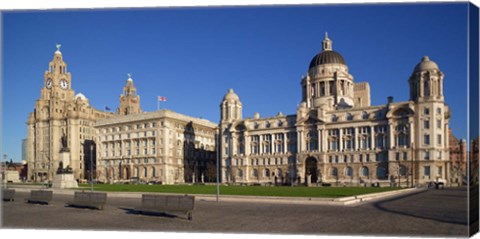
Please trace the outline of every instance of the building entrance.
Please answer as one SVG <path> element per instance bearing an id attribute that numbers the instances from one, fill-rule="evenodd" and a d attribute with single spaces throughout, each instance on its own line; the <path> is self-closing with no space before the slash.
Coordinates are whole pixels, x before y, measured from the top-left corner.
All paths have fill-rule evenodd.
<path id="1" fill-rule="evenodd" d="M 308 177 L 308 175 L 311 175 L 311 183 L 316 183 L 318 180 L 318 172 L 317 159 L 313 157 L 309 157 L 306 159 L 305 166 L 305 176 Z"/>

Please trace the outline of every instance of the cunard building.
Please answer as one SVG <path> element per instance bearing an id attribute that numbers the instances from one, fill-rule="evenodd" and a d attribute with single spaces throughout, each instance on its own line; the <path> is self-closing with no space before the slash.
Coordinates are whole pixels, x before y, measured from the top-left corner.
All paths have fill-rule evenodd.
<path id="1" fill-rule="evenodd" d="M 363 183 L 378 183 L 382 184 L 399 183 L 403 185 L 423 184 L 429 181 L 448 181 L 450 173 L 448 135 L 449 109 L 444 100 L 443 89 L 444 75 L 436 64 L 425 55 L 414 68 L 411 75 L 405 77 L 410 89 L 410 97 L 408 101 L 396 102 L 390 96 L 385 105 L 372 106 L 370 98 L 370 86 L 368 82 L 356 82 L 341 54 L 333 50 L 331 41 L 326 34 L 322 47 L 322 51 L 313 57 L 309 65 L 307 76 L 300 80 L 302 98 L 296 114 L 290 115 L 279 114 L 273 117 L 261 118 L 257 112 L 253 118 L 242 118 L 242 104 L 239 96 L 230 88 L 220 104 L 221 116 L 220 124 L 221 176 L 223 182 L 253 184 L 257 183 L 298 184 L 324 184 L 357 185 Z"/>

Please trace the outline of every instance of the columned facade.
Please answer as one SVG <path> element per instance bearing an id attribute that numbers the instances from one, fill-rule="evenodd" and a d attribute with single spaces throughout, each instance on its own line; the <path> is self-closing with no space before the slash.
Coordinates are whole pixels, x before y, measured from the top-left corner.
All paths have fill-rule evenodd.
<path id="1" fill-rule="evenodd" d="M 322 51 L 312 59 L 306 76 L 301 79 L 302 100 L 295 115 L 284 115 L 280 113 L 273 117 L 261 118 L 257 112 L 253 118 L 232 117 L 225 112 L 232 109 L 225 106 L 241 105 L 238 95 L 232 94 L 232 89 L 226 94 L 221 104 L 221 118 L 220 127 L 223 133 L 221 142 L 222 168 L 222 182 L 246 184 L 256 184 L 359 185 L 375 183 L 408 186 L 435 181 L 448 182 L 449 177 L 448 134 L 449 109 L 445 104 L 442 90 L 443 74 L 435 63 L 424 57 L 415 68 L 409 80 L 411 100 L 402 102 L 394 102 L 392 97 L 387 98 L 384 105 L 370 106 L 370 85 L 366 82 L 355 83 L 342 56 L 333 50 L 331 39 L 326 35 L 322 43 Z M 240 151 L 239 141 L 241 137 L 245 150 Z M 241 108 L 232 108 L 240 111 L 236 115 L 241 115 Z"/>

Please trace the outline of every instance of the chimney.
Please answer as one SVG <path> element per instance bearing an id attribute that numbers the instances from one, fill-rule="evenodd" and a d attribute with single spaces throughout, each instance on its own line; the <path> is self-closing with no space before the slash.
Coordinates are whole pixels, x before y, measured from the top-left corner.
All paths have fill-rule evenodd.
<path id="1" fill-rule="evenodd" d="M 388 104 L 394 103 L 393 102 L 393 97 L 392 96 L 388 96 L 387 98 Z"/>

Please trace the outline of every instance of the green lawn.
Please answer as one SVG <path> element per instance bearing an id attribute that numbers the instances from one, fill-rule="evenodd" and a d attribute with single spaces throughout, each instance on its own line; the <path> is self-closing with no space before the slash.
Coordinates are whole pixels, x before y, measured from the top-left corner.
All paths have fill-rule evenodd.
<path id="1" fill-rule="evenodd" d="M 398 188 L 384 187 L 380 188 L 364 187 L 290 187 L 276 187 L 254 186 L 220 186 L 220 195 L 240 195 L 263 196 L 303 197 L 323 197 L 332 198 L 349 196 L 388 191 L 400 189 Z M 216 185 L 140 185 L 118 184 L 94 184 L 94 191 L 119 192 L 155 192 L 170 193 L 193 194 L 216 194 Z M 79 186 L 85 190 L 89 190 L 91 185 L 83 184 Z"/>

